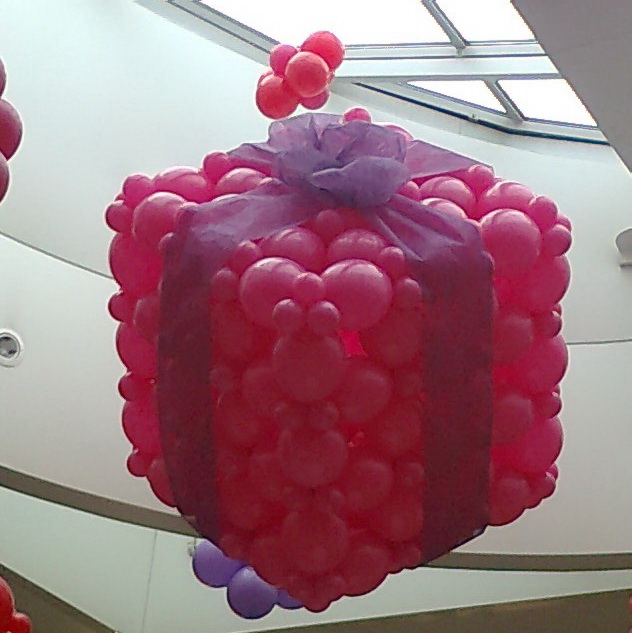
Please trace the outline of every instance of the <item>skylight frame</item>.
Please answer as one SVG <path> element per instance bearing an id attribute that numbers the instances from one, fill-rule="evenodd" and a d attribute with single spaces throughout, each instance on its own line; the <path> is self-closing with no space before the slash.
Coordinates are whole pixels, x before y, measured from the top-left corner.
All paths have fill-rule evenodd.
<path id="1" fill-rule="evenodd" d="M 351 83 L 396 98 L 444 112 L 509 133 L 602 144 L 608 144 L 599 128 L 568 122 L 526 118 L 498 82 L 505 79 L 525 79 L 562 78 L 535 40 L 510 41 L 504 40 L 470 43 L 465 40 L 442 12 L 436 0 L 418 0 L 426 7 L 446 33 L 450 44 L 348 45 L 345 61 L 336 74 L 336 83 Z M 267 63 L 267 53 L 278 42 L 248 25 L 243 24 L 206 5 L 200 0 L 136 0 L 157 10 L 157 5 L 171 5 L 199 19 L 202 24 L 196 31 L 217 34 L 217 28 L 224 35 L 235 39 L 232 48 L 263 64 Z M 489 88 L 505 109 L 504 113 L 473 104 L 467 104 L 448 96 L 437 96 L 406 83 L 413 79 L 430 79 L 451 80 L 484 79 Z M 450 68 L 447 75 L 432 67 L 432 61 Z M 416 59 L 425 70 L 411 74 L 410 69 Z M 480 70 L 478 74 L 472 74 L 473 61 Z M 404 66 L 409 70 L 402 77 L 401 70 Z"/>

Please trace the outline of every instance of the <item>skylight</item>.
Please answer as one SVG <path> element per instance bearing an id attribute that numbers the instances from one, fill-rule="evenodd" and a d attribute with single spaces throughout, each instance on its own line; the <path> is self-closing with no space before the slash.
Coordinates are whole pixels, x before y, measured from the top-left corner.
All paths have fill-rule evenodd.
<path id="1" fill-rule="evenodd" d="M 483 80 L 466 80 L 464 81 L 413 81 L 409 83 L 418 88 L 447 96 L 465 103 L 469 103 L 500 112 L 504 112 L 504 108 Z"/>

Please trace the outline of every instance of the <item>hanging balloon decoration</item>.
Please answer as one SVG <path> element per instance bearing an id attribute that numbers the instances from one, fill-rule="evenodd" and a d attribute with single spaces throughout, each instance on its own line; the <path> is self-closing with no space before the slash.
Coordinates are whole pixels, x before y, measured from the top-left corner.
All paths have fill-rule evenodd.
<path id="1" fill-rule="evenodd" d="M 200 169 L 174 168 L 154 176 L 130 175 L 105 216 L 115 234 L 110 251 L 111 270 L 121 289 L 110 301 L 110 314 L 120 322 L 116 347 L 128 371 L 118 385 L 124 399 L 123 428 L 134 449 L 126 464 L 133 476 L 146 477 L 157 498 L 180 511 L 204 539 L 194 558 L 195 575 L 207 585 L 226 588 L 232 610 L 248 618 L 265 616 L 276 603 L 320 612 L 339 597 L 368 594 L 390 574 L 426 563 L 480 534 L 486 527 L 510 523 L 554 493 L 558 472 L 555 462 L 562 445 L 560 383 L 569 360 L 561 332 L 561 300 L 569 284 L 570 223 L 552 201 L 517 183 L 497 178 L 490 167 L 418 140 L 397 126 L 373 124 L 367 110 L 355 108 L 342 115 L 307 114 L 271 124 L 269 141 L 207 155 Z M 295 52 L 283 47 L 272 67 L 285 72 Z"/>
<path id="2" fill-rule="evenodd" d="M 28 616 L 22 613 L 15 611 L 15 604 L 13 594 L 9 585 L 4 579 L 0 578 L 0 631 L 3 633 L 30 633 L 31 629 L 31 622 Z"/>
<path id="3" fill-rule="evenodd" d="M 288 44 L 278 44 L 270 51 L 270 68 L 263 73 L 259 79 L 256 90 L 256 104 L 261 113 L 272 119 L 279 119 L 292 115 L 299 105 L 310 110 L 316 110 L 324 106 L 329 97 L 329 86 L 334 76 L 334 72 L 342 63 L 344 56 L 344 46 L 334 34 L 326 31 L 320 31 L 309 36 L 298 49 Z"/>
<path id="4" fill-rule="evenodd" d="M 22 124 L 19 115 L 13 106 L 7 101 L 1 98 L 3 94 L 6 84 L 6 71 L 1 59 L 0 62 L 0 201 L 3 199 L 7 192 L 9 185 L 9 172 L 8 161 L 16 152 L 21 140 L 22 134 Z"/>

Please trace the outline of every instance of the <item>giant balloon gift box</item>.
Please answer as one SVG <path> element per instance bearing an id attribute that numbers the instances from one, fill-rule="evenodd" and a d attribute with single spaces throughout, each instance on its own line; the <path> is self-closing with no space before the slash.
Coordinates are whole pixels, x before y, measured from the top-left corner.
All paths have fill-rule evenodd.
<path id="1" fill-rule="evenodd" d="M 568 365 L 559 304 L 569 284 L 570 224 L 551 201 L 520 184 L 498 179 L 490 167 L 413 138 L 399 127 L 372 123 L 368 112 L 357 107 L 344 115 L 304 114 L 272 123 L 267 141 L 207 155 L 201 168 L 172 168 L 155 176 L 131 175 L 107 212 L 107 223 L 116 233 L 110 249 L 111 271 L 122 289 L 110 301 L 110 312 L 120 323 L 115 344 L 128 373 L 120 380 L 124 431 L 133 446 L 127 467 L 134 476 L 146 477 L 157 498 L 178 510 L 203 539 L 192 561 L 199 580 L 213 587 L 227 586 L 230 606 L 244 617 L 262 617 L 276 605 L 321 611 L 341 597 L 367 594 L 391 574 L 429 562 L 481 534 L 486 527 L 510 523 L 554 493 L 561 440 L 559 384 Z M 274 80 L 268 72 L 257 90 Z"/>

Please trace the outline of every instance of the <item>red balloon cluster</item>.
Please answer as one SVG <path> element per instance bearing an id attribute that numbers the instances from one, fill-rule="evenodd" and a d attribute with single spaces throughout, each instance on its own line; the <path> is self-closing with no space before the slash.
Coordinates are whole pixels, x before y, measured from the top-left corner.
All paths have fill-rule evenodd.
<path id="1" fill-rule="evenodd" d="M 310 221 L 254 241 L 242 242 L 212 280 L 216 475 L 223 536 L 218 544 L 228 556 L 248 562 L 265 581 L 284 589 L 315 612 L 344 595 L 363 595 L 378 586 L 387 574 L 418 565 L 421 557 L 423 498 L 423 331 L 432 316 L 400 250 L 370 228 L 354 209 L 338 208 L 323 210 Z M 560 301 L 570 281 L 565 253 L 571 244 L 570 223 L 548 198 L 538 197 L 523 185 L 498 179 L 489 167 L 476 165 L 463 172 L 408 182 L 398 192 L 446 214 L 458 215 L 477 225 L 494 263 L 494 408 L 490 509 L 492 525 L 509 523 L 553 493 L 557 477 L 555 462 L 561 448 L 559 383 L 568 363 L 562 335 Z M 121 322 L 117 338 L 118 351 L 128 370 L 119 387 L 124 398 L 123 427 L 134 448 L 127 465 L 132 475 L 146 476 L 158 498 L 173 505 L 162 458 L 155 402 L 156 354 L 159 282 L 162 270 L 160 242 L 173 228 L 183 204 L 243 193 L 268 181 L 268 175 L 235 163 L 224 153 L 207 155 L 201 170 L 174 169 L 154 177 L 132 176 L 125 181 L 122 194 L 107 210 L 107 222 L 117 233 L 110 250 L 111 269 L 122 290 L 110 301 L 111 314 Z M 343 119 L 371 120 L 366 111 L 354 108 Z M 407 139 L 409 133 L 391 125 Z"/>
<path id="2" fill-rule="evenodd" d="M 22 124 L 19 115 L 13 106 L 7 101 L 1 98 L 0 99 L 0 201 L 5 197 L 9 184 L 9 169 L 7 161 L 15 154 L 19 145 L 22 135 Z M 1 59 L 0 61 L 0 96 L 2 97 L 6 84 L 6 72 Z"/>
<path id="3" fill-rule="evenodd" d="M 293 46 L 285 44 L 275 45 L 270 54 L 270 69 L 263 73 L 258 82 L 256 92 L 256 103 L 259 110 L 266 116 L 273 119 L 279 119 L 291 115 L 299 105 L 311 110 L 320 109 L 329 99 L 329 85 L 333 78 L 333 74 L 343 61 L 344 47 L 338 38 L 330 32 L 321 31 L 310 35 L 298 49 Z"/>
<path id="4" fill-rule="evenodd" d="M 0 632 L 5 633 L 30 633 L 31 629 L 31 621 L 27 615 L 15 611 L 15 607 L 14 598 L 11 589 L 8 584 L 4 579 L 0 578 Z"/>

